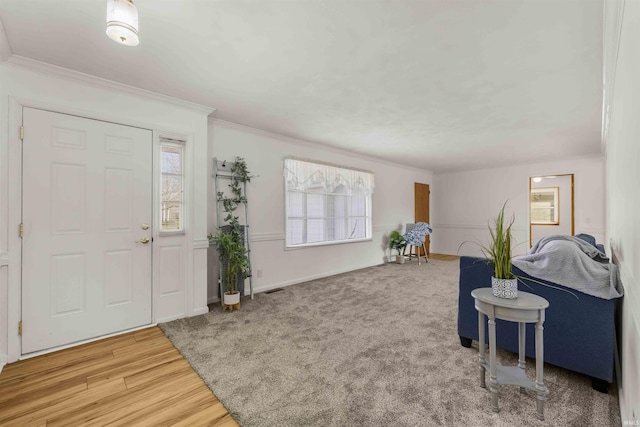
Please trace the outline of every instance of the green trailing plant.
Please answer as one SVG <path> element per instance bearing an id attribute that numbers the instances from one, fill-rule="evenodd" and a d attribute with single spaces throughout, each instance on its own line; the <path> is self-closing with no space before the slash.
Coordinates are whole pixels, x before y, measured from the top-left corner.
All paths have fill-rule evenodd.
<path id="1" fill-rule="evenodd" d="M 248 202 L 243 192 L 243 183 L 250 182 L 251 177 L 244 159 L 237 156 L 235 161 L 231 166 L 230 185 L 230 197 L 223 192 L 217 192 L 217 201 L 222 203 L 222 208 L 226 215 L 223 220 L 228 226 L 223 228 L 219 227 L 215 235 L 210 233 L 208 237 L 210 244 L 215 245 L 218 251 L 219 258 L 222 264 L 227 263 L 223 276 L 225 284 L 225 290 L 229 293 L 237 292 L 238 281 L 241 275 L 246 275 L 250 273 L 248 253 L 245 248 L 245 238 L 244 231 L 239 223 L 239 217 L 234 214 L 239 204 Z"/>
<path id="2" fill-rule="evenodd" d="M 397 250 L 398 256 L 402 255 L 402 252 L 406 246 L 406 241 L 404 237 L 399 232 L 394 230 L 390 233 L 389 238 L 389 248 L 392 250 Z"/>

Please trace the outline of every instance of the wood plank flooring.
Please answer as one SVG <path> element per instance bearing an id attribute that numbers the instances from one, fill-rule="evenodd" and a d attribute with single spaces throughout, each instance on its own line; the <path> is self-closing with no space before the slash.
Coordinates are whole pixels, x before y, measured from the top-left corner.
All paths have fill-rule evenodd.
<path id="1" fill-rule="evenodd" d="M 430 253 L 429 255 L 429 259 L 433 259 L 445 261 L 454 261 L 459 259 L 459 256 L 453 255 Z"/>
<path id="2" fill-rule="evenodd" d="M 224 427 L 239 426 L 227 410 L 179 353 L 158 327 L 152 327 L 7 365 L 0 374 L 0 426 L 175 426 L 213 426 Z"/>

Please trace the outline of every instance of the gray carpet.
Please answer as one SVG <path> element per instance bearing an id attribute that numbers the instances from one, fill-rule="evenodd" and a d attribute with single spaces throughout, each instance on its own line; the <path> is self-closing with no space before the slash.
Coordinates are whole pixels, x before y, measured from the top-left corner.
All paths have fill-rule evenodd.
<path id="1" fill-rule="evenodd" d="M 457 334 L 458 262 L 431 260 L 427 265 L 412 261 L 405 265 L 387 264 L 288 287 L 277 293 L 257 294 L 254 300 L 243 299 L 241 311 L 221 312 L 217 305 L 212 313 L 159 325 L 165 333 L 242 426 L 530 426 L 621 426 L 617 393 L 614 386 L 608 395 L 593 391 L 589 378 L 545 364 L 545 383 L 550 391 L 545 407 L 546 422 L 535 420 L 535 398 L 512 386 L 500 386 L 501 413 L 493 413 L 490 408 L 490 392 L 479 387 L 477 343 L 470 348 L 461 348 Z M 498 350 L 499 363 L 517 365 L 517 355 Z M 535 363 L 528 359 L 527 372 L 531 379 L 535 376 Z"/>

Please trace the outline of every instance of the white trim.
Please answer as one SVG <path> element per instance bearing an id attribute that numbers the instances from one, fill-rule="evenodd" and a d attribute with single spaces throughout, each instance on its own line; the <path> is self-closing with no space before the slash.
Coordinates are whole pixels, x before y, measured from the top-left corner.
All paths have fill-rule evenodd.
<path id="1" fill-rule="evenodd" d="M 260 233 L 250 234 L 249 237 L 250 242 L 256 242 L 277 241 L 284 241 L 286 238 L 286 234 L 277 232 L 273 232 L 271 233 Z"/>
<path id="2" fill-rule="evenodd" d="M 380 225 L 376 226 L 373 226 L 372 229 L 373 232 L 381 232 L 383 233 L 398 230 L 398 225 Z M 404 230 L 405 226 L 404 224 L 399 225 L 402 230 Z"/>
<path id="3" fill-rule="evenodd" d="M 198 315 L 205 314 L 209 312 L 209 310 L 208 306 L 206 306 L 202 307 L 194 308 L 192 316 Z"/>
<path id="4" fill-rule="evenodd" d="M 284 241 L 286 238 L 285 234 L 280 232 L 270 232 L 268 233 L 258 233 L 250 234 L 249 238 L 251 242 L 259 242 L 280 241 Z M 384 233 L 399 229 L 397 225 L 385 225 L 383 226 L 376 226 L 372 227 L 372 233 Z M 208 248 L 208 240 L 206 240 L 207 246 Z M 371 239 L 363 239 L 366 240 L 373 240 Z M 196 249 L 195 245 L 193 249 Z M 348 243 L 349 241 L 344 242 Z"/>
<path id="5" fill-rule="evenodd" d="M 19 129 L 22 122 L 22 106 L 15 97 L 9 96 L 8 103 L 8 132 L 7 147 L 2 147 L 2 152 L 6 149 L 8 165 L 8 183 L 6 196 L 8 213 L 7 223 L 11 229 L 16 230 L 21 221 L 22 211 L 22 164 L 21 160 L 22 144 L 19 135 Z M 22 242 L 17 232 L 8 234 L 7 243 L 8 260 L 7 289 L 7 303 L 8 307 L 7 320 L 7 341 L 8 363 L 19 360 L 22 351 L 21 339 L 17 327 L 21 319 L 22 260 L 21 255 Z M 30 107 L 38 103 L 29 103 Z"/>
<path id="6" fill-rule="evenodd" d="M 2 21 L 0 18 L 0 63 L 5 61 L 12 56 L 12 50 Z"/>
<path id="7" fill-rule="evenodd" d="M 326 241 L 311 243 L 301 244 L 293 246 L 286 246 L 285 249 L 287 251 L 291 250 L 295 250 L 314 247 L 335 245 L 355 243 L 368 242 L 374 241 L 372 238 L 362 238 L 360 239 L 349 239 Z"/>
<path id="8" fill-rule="evenodd" d="M 613 104 L 611 102 L 614 98 L 616 72 L 620 46 L 620 42 L 623 26 L 624 12 L 626 4 L 625 0 L 607 1 L 603 2 L 603 92 L 602 108 L 601 152 L 606 154 L 606 141 L 608 134 L 608 130 L 609 118 L 611 117 Z M 608 9 L 612 11 L 612 16 L 607 13 Z M 614 53 L 609 54 L 610 51 Z"/>
<path id="9" fill-rule="evenodd" d="M 488 224 L 484 224 L 480 225 L 476 224 L 433 224 L 432 226 L 435 235 L 436 229 L 467 229 L 484 230 L 488 230 Z M 517 226 L 515 225 L 511 227 L 513 231 L 528 231 L 528 226 Z"/>
<path id="10" fill-rule="evenodd" d="M 91 85 L 125 92 L 130 94 L 171 104 L 202 113 L 211 114 L 215 112 L 215 108 L 183 100 L 143 89 L 72 70 L 16 55 L 12 55 L 6 62 L 9 65 L 32 70 L 42 73 L 85 83 Z"/>
<path id="11" fill-rule="evenodd" d="M 359 158 L 401 168 L 405 170 L 414 171 L 420 173 L 433 173 L 432 171 L 390 161 L 386 159 L 365 154 L 360 152 L 352 151 L 325 144 L 318 142 L 309 141 L 280 134 L 270 131 L 260 129 L 237 123 L 224 120 L 209 116 L 208 120 L 211 125 L 219 124 L 224 126 L 271 138 L 275 138 L 281 141 L 314 148 L 321 147 L 324 151 L 328 151 L 345 155 L 357 156 Z"/>
<path id="12" fill-rule="evenodd" d="M 356 267 L 352 267 L 325 272 L 319 274 L 303 277 L 297 278 L 292 280 L 275 283 L 262 287 L 258 288 L 254 290 L 254 294 L 268 291 L 274 289 L 289 286 L 336 275 L 371 267 L 379 266 L 384 264 L 374 263 L 372 264 L 368 263 Z"/>
<path id="13" fill-rule="evenodd" d="M 194 239 L 192 245 L 193 250 L 204 249 L 208 249 L 209 247 L 209 240 L 207 239 Z"/>

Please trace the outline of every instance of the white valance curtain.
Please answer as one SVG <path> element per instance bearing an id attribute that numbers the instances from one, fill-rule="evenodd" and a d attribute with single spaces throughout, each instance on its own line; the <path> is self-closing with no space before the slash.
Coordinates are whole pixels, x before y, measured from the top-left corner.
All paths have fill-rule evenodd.
<path id="1" fill-rule="evenodd" d="M 327 193 L 333 193 L 338 187 L 343 186 L 346 190 L 346 195 L 359 194 L 368 196 L 373 194 L 374 186 L 374 174 L 369 172 L 351 169 L 330 165 L 288 158 L 284 162 L 284 174 L 288 190 L 306 191 L 320 187 Z"/>

